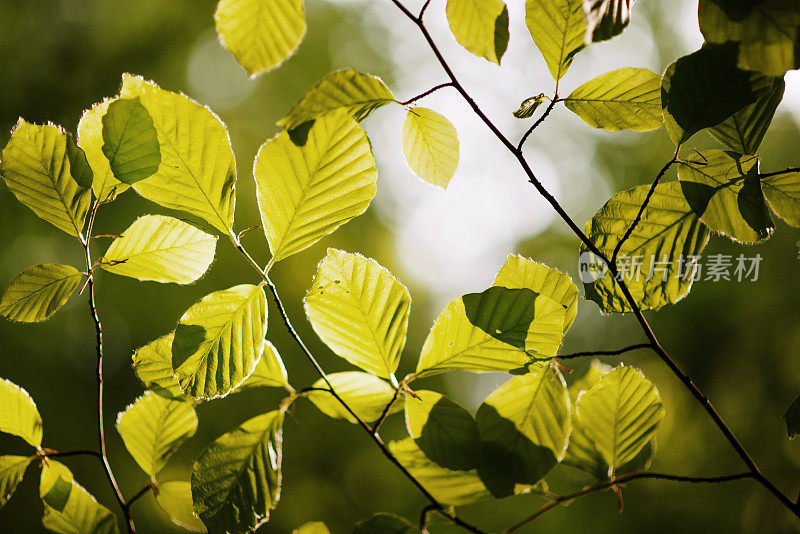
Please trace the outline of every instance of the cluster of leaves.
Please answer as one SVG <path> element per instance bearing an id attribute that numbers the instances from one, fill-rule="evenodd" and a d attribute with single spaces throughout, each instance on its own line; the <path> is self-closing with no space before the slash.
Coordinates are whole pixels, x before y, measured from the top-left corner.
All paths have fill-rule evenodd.
<path id="1" fill-rule="evenodd" d="M 267 291 L 273 292 L 284 314 L 268 272 L 280 261 L 312 245 L 367 209 L 376 193 L 378 175 L 369 139 L 359 123 L 380 107 L 399 102 L 380 78 L 346 69 L 327 76 L 307 92 L 278 124 L 282 131 L 261 146 L 252 166 L 261 221 L 272 257 L 264 269 L 245 252 L 234 229 L 237 169 L 226 127 L 210 109 L 137 76 L 124 75 L 120 92 L 84 113 L 75 138 L 56 125 L 32 125 L 20 119 L 2 155 L 0 173 L 13 195 L 41 218 L 79 240 L 88 255 L 85 273 L 69 265 L 45 264 L 27 268 L 7 288 L 0 301 L 0 315 L 19 322 L 45 321 L 101 270 L 146 281 L 187 284 L 201 278 L 213 261 L 218 237 L 175 217 L 143 215 L 112 241 L 99 261 L 91 261 L 92 226 L 97 209 L 130 189 L 151 202 L 178 211 L 226 238 L 256 267 L 260 280 L 209 293 L 187 309 L 170 332 L 134 352 L 132 367 L 147 391 L 118 416 L 116 425 L 128 451 L 147 476 L 157 501 L 174 522 L 192 531 L 249 532 L 267 520 L 280 495 L 284 412 L 299 398 L 307 398 L 329 417 L 378 428 L 386 417 L 403 410 L 409 437 L 388 444 L 387 450 L 440 506 L 461 506 L 485 499 L 547 491 L 545 477 L 559 462 L 580 469 L 601 481 L 647 467 L 664 407 L 655 386 L 634 368 L 597 365 L 568 387 L 555 360 L 563 338 L 576 318 L 579 290 L 566 273 L 511 254 L 490 288 L 453 299 L 436 319 L 422 347 L 415 372 L 399 381 L 395 376 L 405 344 L 411 297 L 405 286 L 375 260 L 332 248 L 319 264 L 305 299 L 305 313 L 317 335 L 335 354 L 359 369 L 325 375 L 309 387 L 293 388 L 277 350 L 266 338 L 268 319 Z M 665 126 L 677 150 L 652 187 L 642 186 L 615 195 L 587 224 L 586 237 L 605 257 L 643 256 L 640 272 L 617 279 L 612 271 L 584 286 L 585 295 L 608 313 L 658 309 L 685 296 L 693 283 L 679 257 L 700 254 L 713 231 L 745 244 L 763 241 L 774 231 L 769 208 L 788 223 L 800 227 L 800 172 L 760 173 L 756 150 L 782 97 L 784 70 L 797 67 L 794 42 L 783 37 L 800 33 L 800 10 L 789 1 L 765 0 L 748 8 L 735 1 L 700 0 L 700 24 L 708 44 L 670 65 L 662 76 L 646 69 L 624 67 L 591 80 L 561 99 L 557 86 L 576 54 L 593 42 L 617 36 L 629 22 L 632 0 L 527 0 L 526 24 L 557 84 L 550 106 L 560 102 L 594 128 L 645 131 Z M 34 402 L 20 387 L 3 380 L 0 385 L 0 431 L 20 436 L 37 450 L 30 457 L 0 456 L 0 506 L 6 502 L 31 462 L 40 459 L 45 527 L 55 532 L 118 532 L 113 514 L 89 495 L 42 444 L 42 422 Z M 220 38 L 252 76 L 278 66 L 298 47 L 306 28 L 301 0 L 221 0 L 215 16 Z M 252 387 L 279 387 L 289 394 L 279 406 L 245 422 L 208 445 L 194 462 L 190 480 L 159 480 L 163 465 L 198 426 L 194 406 Z M 409 167 L 424 180 L 445 189 L 457 168 L 459 147 L 454 127 L 429 108 L 409 107 L 401 142 Z M 447 0 L 446 13 L 454 38 L 471 53 L 499 64 L 508 44 L 508 11 L 502 0 Z M 505 372 L 515 375 L 488 396 L 474 415 L 439 392 L 410 389 L 415 380 L 456 370 Z M 401 518 L 380 514 L 355 526 L 355 533 L 404 532 L 415 528 Z M 680 150 L 694 134 L 706 129 L 727 147 L 680 158 Z M 547 96 L 528 98 L 514 115 L 529 119 Z M 663 279 L 646 277 L 656 259 L 668 265 Z M 310 523 L 294 531 L 301 534 L 328 532 L 322 523 Z M 679 165 L 678 181 L 659 182 L 672 164 Z"/>

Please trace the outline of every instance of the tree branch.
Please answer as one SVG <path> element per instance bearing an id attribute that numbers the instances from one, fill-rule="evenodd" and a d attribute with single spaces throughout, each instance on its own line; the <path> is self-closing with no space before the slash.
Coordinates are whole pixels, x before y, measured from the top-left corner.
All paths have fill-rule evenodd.
<path id="1" fill-rule="evenodd" d="M 399 385 L 395 390 L 393 396 L 384 408 L 378 420 L 374 424 L 372 428 L 372 433 L 377 434 L 381 426 L 388 416 L 391 408 L 396 401 L 399 395 L 401 388 Z"/>
<path id="2" fill-rule="evenodd" d="M 153 482 L 151 482 L 142 488 L 135 494 L 129 499 L 124 503 L 125 508 L 129 510 L 132 505 L 138 500 L 145 495 L 157 485 Z"/>
<path id="3" fill-rule="evenodd" d="M 420 94 L 405 101 L 399 102 L 398 103 L 405 106 L 415 102 L 443 88 L 452 87 L 453 84 L 451 82 L 447 82 L 435 86 Z"/>
<path id="4" fill-rule="evenodd" d="M 570 359 L 574 359 L 583 357 L 602 356 L 617 356 L 632 351 L 645 348 L 653 348 L 652 343 L 639 343 L 624 348 L 613 350 L 603 350 L 579 352 L 563 355 L 557 355 L 556 358 L 561 360 Z"/>
<path id="5" fill-rule="evenodd" d="M 557 103 L 561 100 L 558 95 L 558 88 L 556 88 L 553 99 L 551 99 L 548 105 L 545 109 L 543 113 L 532 125 L 525 133 L 522 137 L 517 146 L 517 151 L 522 151 L 524 145 L 527 139 L 533 132 L 548 116 Z"/>

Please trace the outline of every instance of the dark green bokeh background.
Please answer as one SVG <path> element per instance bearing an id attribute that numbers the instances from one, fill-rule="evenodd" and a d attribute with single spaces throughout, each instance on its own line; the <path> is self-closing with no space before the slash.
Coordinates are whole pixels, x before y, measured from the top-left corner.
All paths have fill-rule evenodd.
<path id="1" fill-rule="evenodd" d="M 778 221 L 775 237 L 757 249 L 747 249 L 714 237 L 706 253 L 762 254 L 761 278 L 755 283 L 699 283 L 683 303 L 650 316 L 665 346 L 704 389 L 769 476 L 794 497 L 800 485 L 800 447 L 787 439 L 781 415 L 800 389 L 797 232 Z M 117 91 L 121 72 L 139 73 L 172 90 L 188 91 L 187 66 L 193 51 L 212 31 L 213 0 L 141 0 L 134 2 L 103 0 L 0 0 L 0 131 L 8 132 L 19 115 L 33 122 L 53 121 L 74 132 L 82 110 Z M 280 504 L 261 532 L 286 532 L 309 520 L 325 520 L 334 533 L 348 533 L 352 523 L 379 511 L 394 512 L 415 520 L 424 502 L 354 426 L 325 418 L 306 402 L 300 402 L 285 424 L 284 483 Z M 364 32 L 358 5 L 308 0 L 309 31 L 297 55 L 282 68 L 259 79 L 254 93 L 238 105 L 218 112 L 229 128 L 239 168 L 237 228 L 258 224 L 249 169 L 258 145 L 275 132 L 274 122 L 304 90 L 330 70 L 347 66 L 378 74 L 391 84 L 394 72 L 385 43 Z M 722 486 L 692 486 L 638 481 L 625 490 L 625 514 L 618 514 L 614 495 L 601 492 L 549 513 L 528 530 L 544 532 L 794 532 L 799 528 L 763 489 L 746 480 Z M 45 446 L 61 450 L 95 447 L 94 336 L 84 297 L 78 297 L 47 323 L 28 325 L 0 322 L 0 375 L 26 388 L 36 401 L 45 422 Z M 176 320 L 190 304 L 208 292 L 256 278 L 222 240 L 211 272 L 191 288 L 145 283 L 101 273 L 98 282 L 98 301 L 106 332 L 106 420 L 110 458 L 124 493 L 129 496 L 146 483 L 146 477 L 128 456 L 113 427 L 115 415 L 142 392 L 130 366 L 131 351 L 173 328 Z M 741 464 L 706 415 L 666 369 L 648 353 L 632 353 L 625 360 L 642 368 L 660 389 L 669 414 L 659 433 L 653 469 L 685 474 L 716 474 L 741 470 Z M 321 345 L 303 316 L 301 298 L 327 245 L 371 255 L 402 277 L 392 234 L 373 209 L 316 246 L 283 262 L 273 274 L 300 331 L 330 371 L 349 368 Z M 82 265 L 80 244 L 35 217 L 4 189 L 0 193 L 0 282 L 3 287 L 26 266 L 50 261 Z M 594 159 L 596 171 L 619 189 L 647 182 L 673 151 L 662 131 L 638 136 L 596 136 L 595 153 L 577 155 Z M 186 477 L 193 458 L 210 441 L 250 417 L 278 406 L 280 391 L 250 391 L 197 407 L 201 425 L 196 435 L 161 475 L 163 480 Z M 643 340 L 631 317 L 601 317 L 594 303 L 583 302 L 576 324 L 566 338 L 564 351 L 616 347 Z M 42 532 L 36 466 L 32 466 L 16 495 L 0 512 L 0 533 Z M 556 221 L 549 230 L 519 244 L 518 252 L 574 273 L 577 242 Z M 777 118 L 762 148 L 766 171 L 799 164 L 798 125 L 785 115 Z M 481 504 L 462 510 L 466 519 L 497 530 L 540 506 L 541 498 L 527 496 Z M 120 233 L 139 213 L 164 211 L 129 192 L 100 213 L 96 230 L 101 233 Z M 295 386 L 309 385 L 316 378 L 285 332 L 272 307 L 269 335 L 281 352 Z M 415 306 L 402 372 L 412 369 L 429 324 L 426 289 L 411 285 Z M 90 458 L 67 459 L 78 480 L 112 510 L 118 510 L 97 461 Z M 663 68 L 676 57 L 674 35 L 662 13 L 644 1 L 638 14 L 654 26 Z M 148 496 L 133 507 L 139 532 L 176 532 Z M 582 473 L 559 466 L 550 477 L 554 491 L 570 491 L 588 482 Z M 262 260 L 268 257 L 261 232 L 252 232 L 244 241 Z M 1 453 L 28 453 L 21 440 L 0 437 Z M 402 436 L 402 418 L 395 416 L 384 429 L 388 438 Z M 352 56 L 342 65 L 339 50 L 344 26 Z M 473 378 L 465 375 L 453 392 L 462 396 Z M 456 532 L 449 526 L 434 526 L 433 532 Z M 588 202 L 596 210 L 604 199 L 592 198 Z M 710 145 L 709 139 L 698 136 L 696 146 Z M 383 173 L 408 172 L 404 169 L 380 168 Z M 578 375 L 587 363 L 575 363 Z"/>

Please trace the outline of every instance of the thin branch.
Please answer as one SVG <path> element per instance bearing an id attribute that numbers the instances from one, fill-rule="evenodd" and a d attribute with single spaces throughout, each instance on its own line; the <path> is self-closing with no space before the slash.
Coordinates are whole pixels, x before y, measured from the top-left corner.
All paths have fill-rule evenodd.
<path id="1" fill-rule="evenodd" d="M 422 21 L 425 13 L 431 2 L 431 0 L 426 0 L 424 4 L 421 9 L 417 18 L 421 23 Z"/>
<path id="2" fill-rule="evenodd" d="M 155 487 L 155 482 L 151 482 L 142 488 L 135 494 L 129 499 L 124 503 L 125 508 L 129 510 L 132 505 L 138 500 L 145 495 Z"/>
<path id="3" fill-rule="evenodd" d="M 418 27 L 440 65 L 453 83 L 454 87 L 475 113 L 500 142 L 515 156 L 529 181 L 549 204 L 562 220 L 587 248 L 607 265 L 618 284 L 637 321 L 659 357 L 679 379 L 702 406 L 729 443 L 751 472 L 754 478 L 799 518 L 800 508 L 764 476 L 753 459 L 737 438 L 705 394 L 696 386 L 692 380 L 677 364 L 662 347 L 626 284 L 622 281 L 615 263 L 608 259 L 588 237 L 563 208 L 555 198 L 541 183 L 535 175 L 523 154 L 499 129 L 486 115 L 460 83 L 422 22 L 411 14 L 399 0 L 389 0 L 396 6 Z"/>
<path id="4" fill-rule="evenodd" d="M 378 420 L 374 424 L 372 428 L 372 433 L 377 434 L 381 426 L 388 416 L 392 406 L 393 406 L 397 399 L 399 395 L 401 388 L 399 385 L 395 390 L 393 395 L 389 402 L 385 406 Z"/>
<path id="5" fill-rule="evenodd" d="M 628 228 L 622 238 L 619 240 L 612 253 L 611 262 L 616 264 L 617 257 L 623 245 L 633 232 L 640 221 L 659 182 L 673 164 L 678 161 L 679 147 L 675 153 L 672 159 L 665 164 L 659 172 L 653 182 L 633 222 Z"/>
<path id="6" fill-rule="evenodd" d="M 557 359 L 565 360 L 566 359 L 572 359 L 584 357 L 605 356 L 617 356 L 635 350 L 647 348 L 651 349 L 655 347 L 650 343 L 639 343 L 621 349 L 611 350 L 586 351 L 563 355 L 557 355 Z"/>
<path id="7" fill-rule="evenodd" d="M 653 479 L 687 483 L 722 483 L 744 479 L 753 478 L 753 473 L 747 472 L 711 477 L 696 477 L 658 473 L 643 472 L 624 475 L 588 486 L 576 492 L 564 495 L 550 496 L 550 501 L 528 517 L 504 530 L 502 534 L 510 534 L 522 527 L 531 523 L 559 504 L 571 502 L 580 497 L 605 489 L 623 484 L 631 481 L 645 479 Z"/>
<path id="8" fill-rule="evenodd" d="M 99 451 L 91 450 L 77 450 L 67 451 L 61 452 L 52 450 L 44 449 L 42 456 L 49 458 L 61 458 L 79 456 L 91 456 L 101 460 L 102 462 L 102 455 Z"/>
<path id="9" fill-rule="evenodd" d="M 517 146 L 517 151 L 522 151 L 524 145 L 527 139 L 540 124 L 543 123 L 557 103 L 561 100 L 558 95 L 558 91 L 557 87 L 554 96 L 545 109 L 543 113 L 532 125 L 525 133 L 522 137 Z"/>
<path id="10" fill-rule="evenodd" d="M 433 505 L 426 505 L 422 510 L 420 514 L 419 529 L 422 534 L 429 534 L 427 529 L 429 518 L 429 514 L 437 508 Z"/>
<path id="11" fill-rule="evenodd" d="M 758 178 L 762 179 L 766 177 L 776 176 L 778 175 L 791 173 L 800 172 L 800 167 L 796 167 L 792 168 L 788 168 L 780 171 L 776 171 L 767 173 L 760 173 Z"/>
<path id="12" fill-rule="evenodd" d="M 406 106 L 419 100 L 443 88 L 449 87 L 453 86 L 452 82 L 447 82 L 435 86 L 416 96 L 405 101 L 397 102 L 402 105 Z"/>

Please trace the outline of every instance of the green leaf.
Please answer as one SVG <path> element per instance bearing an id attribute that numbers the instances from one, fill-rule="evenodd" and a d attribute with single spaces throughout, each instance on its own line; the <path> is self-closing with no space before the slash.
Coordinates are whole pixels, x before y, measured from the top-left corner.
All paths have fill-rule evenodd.
<path id="1" fill-rule="evenodd" d="M 417 531 L 419 530 L 406 520 L 393 514 L 383 513 L 378 513 L 368 519 L 360 521 L 356 524 L 352 534 L 405 534 Z"/>
<path id="2" fill-rule="evenodd" d="M 361 121 L 367 118 L 373 111 L 386 104 L 395 101 L 394 95 L 379 77 L 367 74 L 360 73 L 352 69 L 342 69 L 329 74 L 304 94 L 298 102 L 294 105 L 286 116 L 277 122 L 278 127 L 288 130 L 292 130 L 308 121 L 314 120 L 332 111 L 344 109 L 357 121 Z"/>
<path id="3" fill-rule="evenodd" d="M 26 469 L 33 459 L 32 457 L 9 455 L 0 456 L 0 509 L 4 506 L 12 496 L 18 485 L 22 480 Z"/>
<path id="4" fill-rule="evenodd" d="M 508 10 L 503 0 L 447 0 L 446 9 L 447 20 L 451 31 L 460 45 L 475 55 L 486 59 L 499 65 L 502 57 L 507 48 L 509 36 L 508 25 Z"/>
<path id="5" fill-rule="evenodd" d="M 81 235 L 91 199 L 90 189 L 81 187 L 71 175 L 71 168 L 67 147 L 67 135 L 60 127 L 50 124 L 42 126 L 27 123 L 21 117 L 11 133 L 11 138 L 3 150 L 0 162 L 0 173 L 9 189 L 21 203 L 28 207 L 39 217 L 71 235 L 76 236 Z"/>
<path id="6" fill-rule="evenodd" d="M 585 40 L 587 44 L 610 39 L 619 34 L 626 28 L 630 21 L 632 7 L 635 0 L 583 0 L 583 6 L 586 23 L 586 31 Z"/>
<path id="7" fill-rule="evenodd" d="M 283 415 L 278 411 L 272 411 L 248 420 L 234 430 L 221 436 L 206 448 L 193 465 L 191 485 L 195 511 L 211 532 L 250 532 L 269 519 L 270 510 L 276 505 L 280 495 L 281 478 L 282 434 Z"/>
<path id="8" fill-rule="evenodd" d="M 144 198 L 168 208 L 184 211 L 202 219 L 227 235 L 234 222 L 236 166 L 226 127 L 211 110 L 198 104 L 184 95 L 163 90 L 154 83 L 125 73 L 120 96 L 124 98 L 138 98 L 150 115 L 158 135 L 161 153 L 161 164 L 155 174 L 134 184 L 133 188 Z"/>
<path id="9" fill-rule="evenodd" d="M 519 370 L 537 359 L 554 357 L 562 339 L 565 310 L 562 305 L 543 295 L 528 289 L 509 289 L 502 287 L 493 287 L 483 292 L 468 294 L 451 301 L 436 320 L 423 346 L 417 368 L 417 375 L 426 376 L 449 370 L 464 370 L 476 372 Z"/>
<path id="10" fill-rule="evenodd" d="M 337 394 L 346 402 L 361 419 L 367 422 L 376 421 L 381 415 L 384 409 L 393 398 L 395 391 L 389 383 L 370 374 L 356 371 L 350 371 L 328 374 L 327 376 Z M 325 391 L 311 391 L 308 395 L 309 400 L 321 411 L 329 417 L 346 420 L 352 423 L 356 423 L 355 418 L 329 393 Z M 398 396 L 388 413 L 397 412 L 403 408 L 403 399 Z M 327 385 L 323 379 L 319 379 L 313 384 L 313 388 L 328 389 Z"/>
<path id="11" fill-rule="evenodd" d="M 546 97 L 544 93 L 540 93 L 540 94 L 526 99 L 522 102 L 517 110 L 513 112 L 513 116 L 520 119 L 530 118 L 538 107 L 543 103 Z"/>
<path id="12" fill-rule="evenodd" d="M 78 136 L 77 145 L 82 148 L 93 173 L 92 189 L 96 198 L 102 201 L 109 200 L 112 195 L 117 195 L 127 190 L 130 186 L 121 182 L 114 177 L 110 164 L 102 149 L 104 144 L 102 119 L 111 103 L 118 99 L 114 98 L 96 104 L 90 109 L 85 111 L 79 122 L 77 130 Z"/>
<path id="13" fill-rule="evenodd" d="M 288 376 L 283 362 L 277 350 L 270 341 L 266 341 L 262 355 L 258 362 L 254 371 L 250 376 L 239 388 L 246 389 L 256 387 L 282 387 L 291 390 L 288 381 Z"/>
<path id="14" fill-rule="evenodd" d="M 768 76 L 783 76 L 786 71 L 800 68 L 800 7 L 795 0 L 767 0 L 748 2 L 729 0 L 701 0 L 699 4 L 699 24 L 705 40 L 712 43 L 736 42 L 738 46 L 738 66 L 745 70 L 759 71 Z"/>
<path id="15" fill-rule="evenodd" d="M 451 470 L 437 465 L 428 459 L 411 438 L 407 438 L 400 441 L 393 441 L 388 444 L 389 450 L 408 471 L 442 504 L 456 506 L 469 504 L 490 498 L 490 494 L 479 477 L 476 470 L 462 471 Z"/>
<path id="16" fill-rule="evenodd" d="M 515 377 L 489 395 L 478 410 L 476 417 L 483 445 L 483 464 L 478 474 L 495 497 L 504 497 L 514 494 L 517 484 L 534 484 L 544 477 L 555 464 L 563 458 L 566 449 L 571 426 L 570 401 L 563 378 L 554 366 L 547 364 L 532 369 L 529 373 Z"/>
<path id="17" fill-rule="evenodd" d="M 783 220 L 788 224 L 794 227 L 800 227 L 800 172 L 795 171 L 764 176 L 761 180 L 761 188 L 772 210 Z"/>
<path id="18" fill-rule="evenodd" d="M 46 320 L 65 304 L 75 290 L 81 283 L 83 275 L 71 266 L 50 263 L 33 266 L 26 269 L 16 277 L 6 289 L 0 300 L 0 315 L 14 321 L 25 322 L 36 322 Z"/>
<path id="19" fill-rule="evenodd" d="M 700 50 L 679 59 L 667 68 L 662 78 L 661 93 L 662 110 L 667 130 L 675 145 L 681 145 L 698 131 L 721 123 L 738 111 L 754 103 L 761 96 L 769 91 L 771 83 L 767 78 L 737 69 L 735 61 L 736 48 L 728 45 L 704 45 Z"/>
<path id="20" fill-rule="evenodd" d="M 336 354 L 357 366 L 380 377 L 389 379 L 397 369 L 406 338 L 407 327 L 411 298 L 406 288 L 386 269 L 373 260 L 363 256 L 329 248 L 326 257 L 320 262 L 310 290 L 305 298 L 305 312 L 316 333 Z"/>
<path id="21" fill-rule="evenodd" d="M 422 108 L 413 108 L 407 114 L 403 125 L 402 140 L 402 148 L 405 159 L 412 171 L 422 179 L 429 183 L 446 189 L 458 166 L 459 156 L 459 143 L 456 130 L 446 118 L 430 109 Z"/>
<path id="22" fill-rule="evenodd" d="M 44 506 L 43 526 L 53 532 L 64 534 L 115 534 L 119 533 L 115 515 L 105 507 L 101 505 L 82 487 L 74 481 L 71 472 L 62 464 L 53 460 L 49 460 L 42 470 L 40 486 L 40 492 Z"/>
<path id="23" fill-rule="evenodd" d="M 693 210 L 712 231 L 720 233 L 738 242 L 757 243 L 770 237 L 774 228 L 759 182 L 758 167 L 758 159 L 754 156 L 743 156 L 730 152 L 714 150 L 695 154 L 682 161 L 678 170 L 682 190 L 686 199 Z"/>
<path id="24" fill-rule="evenodd" d="M 152 392 L 147 392 L 118 415 L 116 426 L 130 454 L 145 473 L 153 477 L 161 470 L 180 445 L 195 434 L 197 428 L 198 420 L 194 409 L 190 403 L 178 400 L 168 400 Z"/>
<path id="25" fill-rule="evenodd" d="M 306 31 L 306 23 L 301 0 L 220 0 L 214 15 L 215 22 L 220 41 L 235 57 L 251 77 L 278 67 L 296 51 Z"/>
<path id="26" fill-rule="evenodd" d="M 428 459 L 442 467 L 454 470 L 467 470 L 479 468 L 481 461 L 481 438 L 475 420 L 463 407 L 439 393 L 431 391 L 416 391 L 418 398 L 408 397 L 405 404 L 406 424 L 409 434 Z"/>
<path id="27" fill-rule="evenodd" d="M 146 215 L 139 218 L 117 238 L 110 245 L 103 258 L 102 268 L 107 271 L 145 281 L 185 284 L 191 283 L 199 279 L 213 262 L 217 238 L 202 231 L 187 223 L 171 217 L 155 215 Z"/>
<path id="28" fill-rule="evenodd" d="M 85 153 L 76 143 L 75 138 L 67 132 L 66 137 L 66 150 L 67 158 L 70 164 L 70 174 L 77 184 L 82 188 L 88 189 L 92 187 L 93 181 L 93 172 L 89 164 Z"/>
<path id="29" fill-rule="evenodd" d="M 344 109 L 324 115 L 315 120 L 304 143 L 298 146 L 286 131 L 261 145 L 253 169 L 261 218 L 274 261 L 278 261 L 310 246 L 352 218 L 365 212 L 376 192 L 377 173 L 370 142 L 365 133 Z"/>
<path id="30" fill-rule="evenodd" d="M 527 0 L 525 22 L 534 41 L 542 54 L 550 72 L 556 81 L 560 80 L 568 70 L 575 55 L 585 47 L 584 38 L 586 31 L 586 23 L 584 19 L 582 0 Z"/>
<path id="31" fill-rule="evenodd" d="M 291 534 L 331 534 L 329 529 L 327 527 L 323 522 L 316 521 L 307 523 L 293 530 Z"/>
<path id="32" fill-rule="evenodd" d="M 576 406 L 576 421 L 594 445 L 608 468 L 608 476 L 610 477 L 620 472 L 620 468 L 634 460 L 650 441 L 665 412 L 660 396 L 654 385 L 637 370 L 621 365 L 602 377 L 597 383 L 579 397 Z"/>
<path id="33" fill-rule="evenodd" d="M 631 130 L 642 131 L 652 130 L 660 127 L 663 122 L 661 107 L 661 76 L 647 69 L 625 67 L 620 69 L 601 75 L 575 89 L 564 101 L 566 107 L 591 126 L 609 131 Z"/>
<path id="34" fill-rule="evenodd" d="M 169 517 L 172 522 L 186 530 L 193 532 L 199 532 L 203 533 L 207 532 L 206 527 L 194 513 L 192 499 L 191 486 L 189 482 L 181 481 L 159 482 L 157 492 L 155 492 L 155 499 L 158 505 Z"/>
<path id="35" fill-rule="evenodd" d="M 787 433 L 790 439 L 792 439 L 798 434 L 800 434 L 800 396 L 798 396 L 792 403 L 783 416 L 785 420 L 787 428 Z"/>
<path id="36" fill-rule="evenodd" d="M 619 251 L 618 265 L 636 303 L 643 310 L 657 310 L 668 304 L 674 304 L 689 293 L 696 270 L 690 263 L 691 256 L 699 256 L 709 240 L 709 231 L 693 211 L 683 195 L 679 181 L 659 184 L 655 189 L 642 218 Z M 610 258 L 617 244 L 633 222 L 651 186 L 639 186 L 617 194 L 608 201 L 587 224 L 585 233 L 606 257 Z M 605 313 L 633 311 L 612 275 L 604 269 L 598 278 L 583 280 L 586 298 L 595 301 Z M 585 246 L 581 245 L 582 262 L 589 260 L 597 262 Z"/>
<path id="37" fill-rule="evenodd" d="M 563 331 L 565 334 L 572 324 L 577 314 L 578 289 L 575 285 L 570 276 L 558 270 L 518 255 L 508 254 L 506 261 L 497 274 L 492 285 L 512 289 L 528 289 L 551 299 L 561 304 L 565 309 Z"/>
<path id="38" fill-rule="evenodd" d="M 785 83 L 783 79 L 778 77 L 772 80 L 771 90 L 760 97 L 755 103 L 743 108 L 721 123 L 709 129 L 709 133 L 721 142 L 740 154 L 755 154 L 771 122 L 775 112 L 784 95 Z"/>
<path id="39" fill-rule="evenodd" d="M 133 368 L 138 378 L 146 388 L 168 399 L 178 399 L 183 400 L 191 398 L 183 394 L 172 367 L 172 345 L 174 337 L 174 331 L 159 338 L 136 350 L 133 355 Z"/>
<path id="40" fill-rule="evenodd" d="M 8 380 L 0 378 L 0 431 L 20 437 L 37 449 L 41 446 L 43 429 L 41 418 L 34 402 L 27 391 Z"/>
<path id="41" fill-rule="evenodd" d="M 176 329 L 172 349 L 172 362 L 174 371 L 183 392 L 193 397 L 207 399 L 223 396 L 238 386 L 252 374 L 263 351 L 267 326 L 267 311 L 265 294 L 260 286 L 242 284 L 229 289 L 213 292 L 190 307 L 181 318 Z"/>
<path id="42" fill-rule="evenodd" d="M 122 183 L 131 184 L 151 176 L 157 172 L 161 161 L 161 155 L 158 136 L 151 117 L 147 110 L 137 98 L 118 99 L 110 103 L 102 119 L 102 134 L 104 142 L 102 150 L 108 160 L 113 176 Z"/>

